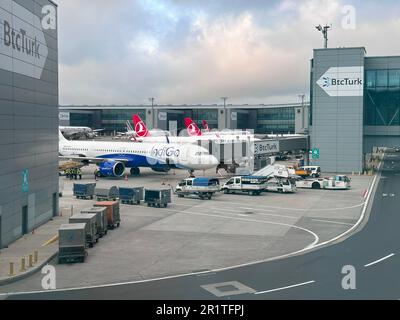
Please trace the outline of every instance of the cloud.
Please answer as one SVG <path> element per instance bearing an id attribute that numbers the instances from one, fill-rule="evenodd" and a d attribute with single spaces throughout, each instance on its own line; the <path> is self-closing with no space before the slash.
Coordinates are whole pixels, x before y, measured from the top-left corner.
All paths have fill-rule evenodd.
<path id="1" fill-rule="evenodd" d="M 230 103 L 275 103 L 297 101 L 299 93 L 309 93 L 309 65 L 313 48 L 322 46 L 323 40 L 313 26 L 333 22 L 333 29 L 330 33 L 330 46 L 366 46 L 370 55 L 400 54 L 400 43 L 389 39 L 398 39 L 400 35 L 400 19 L 392 12 L 400 7 L 397 2 L 383 1 L 378 8 L 369 1 L 352 1 L 357 10 L 357 27 L 354 31 L 341 28 L 342 8 L 346 3 L 340 0 L 268 1 L 197 1 L 190 0 L 111 1 L 95 1 L 60 0 L 59 10 L 60 54 L 60 104 L 130 104 L 147 103 L 150 96 L 156 97 L 157 103 L 217 103 L 220 96 L 229 96 Z M 391 12 L 384 18 L 382 11 Z"/>

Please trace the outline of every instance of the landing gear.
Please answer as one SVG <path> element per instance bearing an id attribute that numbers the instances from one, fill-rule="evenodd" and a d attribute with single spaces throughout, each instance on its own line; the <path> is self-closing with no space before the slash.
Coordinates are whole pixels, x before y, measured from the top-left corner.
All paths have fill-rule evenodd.
<path id="1" fill-rule="evenodd" d="M 136 176 L 140 174 L 140 169 L 138 168 L 131 168 L 130 170 L 130 174 L 134 176 Z"/>
<path id="2" fill-rule="evenodd" d="M 195 170 L 188 170 L 189 174 L 190 179 L 191 178 L 195 178 L 194 171 Z"/>

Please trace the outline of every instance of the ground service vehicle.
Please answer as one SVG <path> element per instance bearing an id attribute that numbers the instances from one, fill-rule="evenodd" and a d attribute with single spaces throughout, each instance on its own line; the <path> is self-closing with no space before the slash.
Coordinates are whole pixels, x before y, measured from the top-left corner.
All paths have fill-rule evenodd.
<path id="1" fill-rule="evenodd" d="M 119 195 L 120 201 L 124 204 L 132 204 L 137 203 L 135 204 L 140 204 L 140 201 L 143 200 L 143 192 L 144 188 L 142 187 L 120 187 L 119 190 Z"/>
<path id="2" fill-rule="evenodd" d="M 272 177 L 266 182 L 266 186 L 265 191 L 275 192 L 284 193 L 293 193 L 297 191 L 297 190 L 295 182 L 292 182 L 291 179 L 284 178 Z"/>
<path id="3" fill-rule="evenodd" d="M 97 201 L 116 201 L 119 195 L 118 187 L 114 186 L 112 186 L 108 188 L 102 188 L 96 187 L 94 193 L 96 195 Z"/>
<path id="4" fill-rule="evenodd" d="M 103 201 L 99 202 L 95 202 L 94 207 L 106 207 L 107 209 L 107 217 L 108 229 L 111 230 L 115 228 L 120 226 L 121 219 L 120 217 L 119 202 L 117 201 Z"/>
<path id="5" fill-rule="evenodd" d="M 197 196 L 201 199 L 208 199 L 210 200 L 215 193 L 220 191 L 219 181 L 218 179 L 202 178 L 190 178 L 180 181 L 176 187 L 175 191 L 178 195 L 178 197 L 183 197 L 193 195 Z"/>
<path id="6" fill-rule="evenodd" d="M 320 189 L 333 190 L 346 190 L 351 188 L 351 180 L 347 176 L 343 175 L 336 175 L 336 176 L 324 178 L 314 178 L 304 179 L 296 181 L 296 187 L 299 188 Z"/>
<path id="7" fill-rule="evenodd" d="M 145 191 L 144 202 L 148 204 L 146 205 L 149 206 L 158 207 L 158 208 L 162 207 L 166 208 L 168 203 L 171 203 L 171 189 L 145 189 Z"/>
<path id="8" fill-rule="evenodd" d="M 94 246 L 94 244 L 98 242 L 99 236 L 97 230 L 96 221 L 97 219 L 96 214 L 89 213 L 85 213 L 83 214 L 78 214 L 74 215 L 69 218 L 69 222 L 70 224 L 79 223 L 84 223 L 86 227 L 85 229 L 86 235 L 86 241 L 88 245 L 90 248 Z"/>
<path id="9" fill-rule="evenodd" d="M 317 178 L 321 176 L 321 170 L 320 166 L 302 166 L 304 167 L 300 167 L 299 170 L 302 170 L 310 172 L 310 176 L 314 178 Z"/>
<path id="10" fill-rule="evenodd" d="M 85 223 L 75 223 L 73 224 L 62 224 L 59 228 L 59 246 L 58 261 L 59 263 L 74 262 L 84 262 L 85 258 L 87 254 L 86 247 L 86 227 Z"/>
<path id="11" fill-rule="evenodd" d="M 243 193 L 247 193 L 252 196 L 261 194 L 265 189 L 268 178 L 264 176 L 245 176 L 241 177 L 234 177 L 230 179 L 221 187 L 221 191 L 227 194 L 232 193 L 236 193 L 240 192 Z"/>
<path id="12" fill-rule="evenodd" d="M 91 208 L 85 209 L 81 211 L 81 214 L 96 214 L 96 227 L 97 233 L 100 238 L 107 234 L 108 230 L 108 226 L 107 209 L 106 207 L 93 207 Z"/>
<path id="13" fill-rule="evenodd" d="M 94 195 L 95 187 L 96 187 L 96 183 L 79 183 L 81 184 L 74 183 L 73 186 L 73 193 L 76 198 L 81 199 L 93 199 Z"/>

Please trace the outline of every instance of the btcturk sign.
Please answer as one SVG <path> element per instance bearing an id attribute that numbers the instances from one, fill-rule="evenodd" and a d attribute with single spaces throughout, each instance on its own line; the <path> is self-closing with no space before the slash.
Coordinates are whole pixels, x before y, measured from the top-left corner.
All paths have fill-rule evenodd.
<path id="1" fill-rule="evenodd" d="M 364 82 L 364 67 L 360 66 L 356 66 L 354 67 L 333 67 L 329 68 L 325 74 L 321 76 L 317 83 L 329 96 L 334 97 L 338 97 L 363 96 Z"/>
<path id="2" fill-rule="evenodd" d="M 27 9 L 11 0 L 1 0 L 0 9 L 0 68 L 12 72 L 24 75 L 33 78 L 40 79 L 45 65 L 48 54 L 48 49 L 42 27 L 42 23 L 38 16 L 35 15 Z"/>

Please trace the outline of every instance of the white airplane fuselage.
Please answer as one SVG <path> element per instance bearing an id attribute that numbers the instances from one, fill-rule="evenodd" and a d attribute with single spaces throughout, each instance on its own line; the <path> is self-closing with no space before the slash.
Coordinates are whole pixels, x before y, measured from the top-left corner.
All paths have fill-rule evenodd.
<path id="1" fill-rule="evenodd" d="M 60 139 L 59 146 L 59 155 L 66 157 L 82 157 L 82 159 L 89 158 L 93 158 L 106 159 L 110 161 L 123 162 L 126 167 L 131 168 L 147 167 L 160 170 L 174 168 L 192 170 L 203 170 L 216 167 L 219 161 L 204 148 L 194 145 L 185 145 L 161 143 L 141 143 L 106 141 L 71 141 Z"/>

